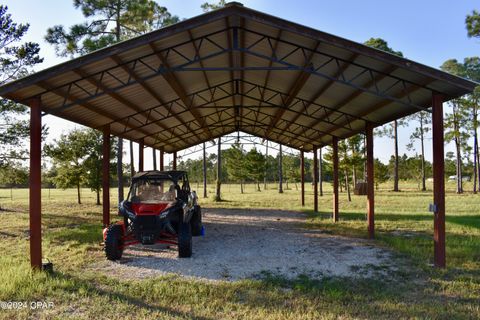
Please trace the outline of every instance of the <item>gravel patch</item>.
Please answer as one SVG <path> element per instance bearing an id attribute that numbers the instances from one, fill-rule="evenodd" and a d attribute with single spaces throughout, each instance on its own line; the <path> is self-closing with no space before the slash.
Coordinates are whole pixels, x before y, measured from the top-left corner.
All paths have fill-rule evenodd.
<path id="1" fill-rule="evenodd" d="M 126 249 L 121 260 L 116 262 L 105 260 L 92 267 L 96 270 L 107 274 L 130 278 L 145 278 L 174 273 L 182 276 L 210 280 L 224 280 L 231 281 L 248 278 L 254 278 L 265 272 L 281 275 L 288 278 L 295 278 L 301 274 L 316 278 L 327 276 L 342 276 L 367 277 L 373 274 L 367 270 L 391 270 L 394 264 L 392 254 L 386 250 L 374 246 L 366 240 L 336 236 L 324 233 L 320 230 L 306 229 L 302 227 L 306 217 L 304 213 L 274 210 L 203 209 L 206 232 L 205 237 L 193 237 L 193 254 L 191 258 L 178 259 L 176 246 L 158 245 L 149 246 L 135 245 Z"/>

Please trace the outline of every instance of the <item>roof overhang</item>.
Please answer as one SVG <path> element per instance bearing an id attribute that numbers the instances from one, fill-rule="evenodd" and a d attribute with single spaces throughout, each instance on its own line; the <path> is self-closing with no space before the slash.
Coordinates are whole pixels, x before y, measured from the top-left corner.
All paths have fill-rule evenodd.
<path id="1" fill-rule="evenodd" d="M 26 104 L 32 99 L 40 98 L 43 114 L 51 114 L 93 128 L 100 129 L 108 125 L 112 134 L 135 141 L 143 140 L 145 145 L 168 152 L 178 151 L 232 132 L 241 131 L 306 151 L 331 143 L 333 137 L 346 138 L 365 130 L 366 124 L 380 125 L 431 107 L 432 94 L 441 94 L 446 101 L 472 92 L 477 84 L 430 67 L 338 37 L 231 3 L 224 8 L 201 15 L 52 67 L 0 87 L 0 96 Z"/>

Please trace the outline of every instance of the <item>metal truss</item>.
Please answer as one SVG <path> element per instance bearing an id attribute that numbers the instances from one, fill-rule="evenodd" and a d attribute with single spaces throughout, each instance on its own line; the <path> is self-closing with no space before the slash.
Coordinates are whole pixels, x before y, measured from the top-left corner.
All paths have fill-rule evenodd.
<path id="1" fill-rule="evenodd" d="M 251 145 L 255 147 L 261 147 L 265 148 L 268 142 L 268 148 L 275 151 L 280 152 L 279 144 L 263 138 L 241 132 L 237 132 L 236 134 L 232 134 L 226 135 L 221 137 L 221 144 L 224 145 L 230 146 L 238 142 L 242 145 Z M 181 159 L 182 158 L 190 157 L 195 154 L 203 151 L 203 144 L 192 146 L 177 153 L 177 157 Z M 299 152 L 295 149 L 287 147 L 282 147 L 282 153 L 292 156 L 298 156 Z M 207 151 L 208 150 L 216 147 L 216 141 L 211 139 L 210 143 L 206 143 L 205 147 Z"/>
<path id="2" fill-rule="evenodd" d="M 229 114 L 237 131 L 246 126 L 257 134 L 261 128 L 263 137 L 278 141 L 288 135 L 288 140 L 282 141 L 287 145 L 294 146 L 294 140 L 305 143 L 301 138 L 306 136 L 309 144 L 324 136 L 334 136 L 335 131 L 341 129 L 352 131 L 351 122 L 360 120 L 366 123 L 369 112 L 350 114 L 341 110 L 345 106 L 350 104 L 361 94 L 366 93 L 385 99 L 366 111 L 376 110 L 393 102 L 421 110 L 427 109 L 413 103 L 411 95 L 420 89 L 433 90 L 428 88 L 429 83 L 418 84 L 391 75 L 395 69 L 373 70 L 355 62 L 357 54 L 345 59 L 332 56 L 321 51 L 321 43 L 317 42 L 313 49 L 284 40 L 280 31 L 276 37 L 245 28 L 242 19 L 234 26 L 230 26 L 227 19 L 226 28 L 195 38 L 190 32 L 188 40 L 161 50 L 151 43 L 152 52 L 136 59 L 124 61 L 113 55 L 115 65 L 100 72 L 89 74 L 80 69 L 74 70 L 80 78 L 58 87 L 43 82 L 44 93 L 51 92 L 63 98 L 61 102 L 49 109 L 48 113 L 55 115 L 75 106 L 82 106 L 110 120 L 108 124 L 116 123 L 123 125 L 123 131 L 116 134 L 123 135 L 136 130 L 146 137 L 154 136 L 156 145 L 173 147 L 180 137 L 189 144 L 196 143 L 200 135 L 204 134 L 206 139 L 211 139 L 214 135 L 209 128 L 212 123 L 208 121 L 214 114 L 203 115 L 200 110 L 213 107 L 218 115 L 226 110 L 225 99 L 231 99 L 233 113 Z M 134 85 L 139 85 L 159 102 L 154 106 L 144 110 L 121 95 L 118 91 Z M 321 105 L 315 102 L 335 82 L 357 90 L 334 106 Z M 300 73 L 287 93 L 267 87 L 272 70 L 300 71 Z M 202 72 L 205 83 L 205 89 L 189 94 L 176 77 L 175 72 L 196 71 Z M 93 101 L 106 95 L 134 111 L 121 119 L 96 107 Z M 146 81 L 162 76 L 179 98 L 165 102 Z M 312 74 L 327 80 L 325 84 L 310 101 L 297 97 Z M 267 76 L 263 85 L 258 84 L 242 79 L 246 70 L 267 70 Z M 206 71 L 230 71 L 230 81 L 212 85 L 207 76 Z M 222 55 L 229 55 L 229 66 L 205 67 L 205 61 Z M 248 67 L 244 65 L 246 54 L 265 60 L 265 66 Z M 165 126 L 164 121 L 172 117 L 181 124 L 174 127 Z M 246 98 L 259 102 L 256 107 L 243 105 Z M 153 134 L 142 127 L 154 125 L 159 128 Z M 261 111 L 267 107 L 277 107 L 273 115 Z M 387 87 L 381 87 L 380 81 L 387 78 L 392 79 Z M 302 125 L 296 121 L 303 116 L 311 121 Z M 193 115 L 194 121 L 184 121 L 183 114 Z M 286 111 L 294 114 L 293 119 L 283 119 Z M 244 38 L 248 37 L 255 40 L 246 45 Z M 333 74 L 327 72 L 333 65 L 337 71 Z M 328 125 L 326 129 L 317 129 L 318 124 Z M 227 37 L 227 45 L 217 39 Z M 247 123 L 252 114 L 255 120 L 251 123 Z M 345 74 L 352 67 L 355 73 Z M 174 66 L 168 61 L 177 61 Z M 271 50 L 266 54 L 265 46 Z M 280 45 L 284 53 L 280 55 Z M 204 56 L 199 53 L 209 51 Z"/>

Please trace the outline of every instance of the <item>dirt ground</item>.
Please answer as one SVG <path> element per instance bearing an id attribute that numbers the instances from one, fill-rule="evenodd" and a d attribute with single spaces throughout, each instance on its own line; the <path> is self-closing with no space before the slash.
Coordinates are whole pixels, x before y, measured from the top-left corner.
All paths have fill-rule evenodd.
<path id="1" fill-rule="evenodd" d="M 307 229 L 303 227 L 306 215 L 302 213 L 276 210 L 212 209 L 203 209 L 206 236 L 193 238 L 193 254 L 191 258 L 178 259 L 176 246 L 159 245 L 149 246 L 136 245 L 126 249 L 121 260 L 116 262 L 105 260 L 94 266 L 97 271 L 129 278 L 143 278 L 174 273 L 184 276 L 207 280 L 222 280 L 233 281 L 246 278 L 254 278 L 266 272 L 294 279 L 301 274 L 316 278 L 327 276 L 370 276 L 375 272 L 394 269 L 394 259 L 389 251 L 374 246 L 374 243 L 366 240 L 334 236 L 318 230 Z"/>

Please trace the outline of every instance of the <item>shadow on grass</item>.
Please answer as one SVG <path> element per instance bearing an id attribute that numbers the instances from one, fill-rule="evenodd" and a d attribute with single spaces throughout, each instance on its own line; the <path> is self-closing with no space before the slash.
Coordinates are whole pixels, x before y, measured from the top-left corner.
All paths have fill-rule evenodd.
<path id="1" fill-rule="evenodd" d="M 60 242 L 73 242 L 74 246 L 79 246 L 87 244 L 97 244 L 102 241 L 102 231 L 100 226 L 96 224 L 83 224 L 71 228 L 67 228 L 46 233 L 46 238 L 53 241 Z"/>
<path id="2" fill-rule="evenodd" d="M 158 312 L 166 314 L 170 316 L 180 317 L 182 318 L 189 319 L 193 318 L 203 320 L 209 320 L 214 318 L 203 317 L 166 307 L 153 305 L 145 301 L 144 299 L 114 290 L 103 289 L 111 286 L 102 286 L 103 288 L 99 286 L 95 286 L 94 282 L 85 279 L 81 279 L 77 277 L 59 272 L 55 272 L 50 276 L 66 282 L 70 282 L 74 285 L 65 289 L 71 293 L 76 294 L 80 288 L 86 291 L 89 297 L 95 296 L 96 295 L 102 297 L 107 298 L 113 302 L 118 302 L 123 303 L 144 309 L 150 312 Z M 158 301 L 161 301 L 161 297 L 158 297 Z"/>
<path id="3" fill-rule="evenodd" d="M 412 221 L 419 222 L 423 221 L 428 222 L 433 221 L 433 214 L 428 213 L 422 214 L 405 214 L 383 213 L 377 213 L 375 216 L 375 221 L 390 221 L 394 222 L 401 221 Z M 453 216 L 446 214 L 446 222 L 473 228 L 480 229 L 480 215 L 462 216 Z M 366 221 L 366 212 L 340 212 L 339 217 L 340 221 Z M 324 212 L 315 213 L 309 209 L 302 212 L 308 213 L 310 218 L 331 219 L 333 215 L 329 212 L 322 211 Z"/>

